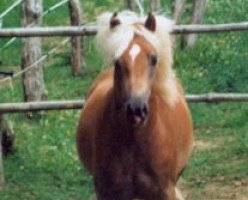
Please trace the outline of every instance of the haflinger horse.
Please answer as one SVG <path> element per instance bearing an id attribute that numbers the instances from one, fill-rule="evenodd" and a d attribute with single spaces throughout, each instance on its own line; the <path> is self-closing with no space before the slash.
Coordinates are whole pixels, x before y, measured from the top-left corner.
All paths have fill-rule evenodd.
<path id="1" fill-rule="evenodd" d="M 89 90 L 84 108 L 82 111 L 77 131 L 77 148 L 80 159 L 86 168 L 93 176 L 97 200 L 132 200 L 136 199 L 147 200 L 174 200 L 180 198 L 176 184 L 183 169 L 191 153 L 193 140 L 193 136 L 191 116 L 184 97 L 183 90 L 172 69 L 172 51 L 170 33 L 172 25 L 171 21 L 163 17 L 150 14 L 145 18 L 139 17 L 134 13 L 126 11 L 118 14 L 103 14 L 99 19 L 99 28 L 97 38 L 97 43 L 105 58 L 112 63 L 112 66 L 98 76 Z"/>

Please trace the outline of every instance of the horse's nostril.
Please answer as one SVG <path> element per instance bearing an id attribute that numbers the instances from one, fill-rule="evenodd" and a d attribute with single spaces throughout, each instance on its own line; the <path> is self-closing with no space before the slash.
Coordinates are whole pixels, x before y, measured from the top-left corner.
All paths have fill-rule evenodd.
<path id="1" fill-rule="evenodd" d="M 148 113 L 148 110 L 147 105 L 144 105 L 143 109 L 143 113 L 144 117 L 146 117 Z"/>
<path id="2" fill-rule="evenodd" d="M 138 118 L 137 117 L 141 119 L 142 120 L 143 120 L 147 117 L 148 111 L 147 105 L 144 103 L 140 102 L 136 103 L 138 102 L 129 101 L 131 102 L 128 102 L 126 109 L 127 115 L 130 119 L 134 118 Z"/>
<path id="3" fill-rule="evenodd" d="M 132 116 L 134 113 L 134 111 L 130 103 L 128 103 L 127 106 L 126 110 L 127 108 L 127 114 L 128 116 Z"/>
<path id="4" fill-rule="evenodd" d="M 134 115 L 140 117 L 142 116 L 142 112 L 140 108 L 138 106 L 135 110 Z"/>

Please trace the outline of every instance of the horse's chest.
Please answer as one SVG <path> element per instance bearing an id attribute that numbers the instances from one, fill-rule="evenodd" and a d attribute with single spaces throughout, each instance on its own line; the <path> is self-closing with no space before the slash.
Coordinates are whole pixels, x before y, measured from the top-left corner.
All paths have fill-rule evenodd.
<path id="1" fill-rule="evenodd" d="M 113 194 L 117 195 L 120 194 L 123 196 L 143 197 L 145 194 L 154 196 L 155 195 L 150 193 L 158 193 L 160 187 L 158 183 L 159 176 L 157 174 L 157 169 L 153 165 L 153 160 L 151 160 L 151 153 L 149 149 L 149 142 L 145 139 L 137 141 L 137 140 L 133 138 L 117 137 L 113 137 L 108 140 L 99 140 L 99 142 L 96 146 L 98 150 L 96 166 L 97 171 L 95 179 L 95 183 L 97 183 L 97 188 L 103 191 L 107 190 Z"/>
<path id="2" fill-rule="evenodd" d="M 136 157 L 137 152 L 127 152 L 122 155 L 123 156 L 119 155 L 118 162 L 114 161 L 109 178 L 113 180 L 109 181 L 112 183 L 111 186 L 113 190 L 121 191 L 125 194 L 131 195 L 133 198 L 142 197 L 146 195 L 153 195 L 157 193 L 160 189 L 158 182 L 157 176 L 154 171 L 154 169 L 150 165 L 148 161 L 147 163 L 140 153 L 140 157 Z"/>
<path id="3" fill-rule="evenodd" d="M 121 152 L 117 153 L 115 159 L 113 156 L 113 161 L 112 165 L 114 170 L 112 175 L 113 175 L 116 183 L 127 182 L 132 185 L 134 190 L 141 187 L 150 187 L 150 186 L 155 184 L 156 175 L 147 157 L 147 156 L 143 150 L 134 146 L 135 147 L 130 147 L 130 149 L 126 149 Z"/>

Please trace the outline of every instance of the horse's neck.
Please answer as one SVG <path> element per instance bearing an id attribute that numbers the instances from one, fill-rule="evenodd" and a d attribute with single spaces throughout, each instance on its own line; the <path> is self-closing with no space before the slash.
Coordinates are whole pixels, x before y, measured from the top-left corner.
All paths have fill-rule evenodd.
<path id="1" fill-rule="evenodd" d="M 159 63 L 157 71 L 155 75 L 155 79 L 153 85 L 152 90 L 155 90 L 161 95 L 165 102 L 172 106 L 177 101 L 178 95 L 177 82 L 174 71 L 173 70 L 171 67 L 171 63 L 169 59 L 167 62 L 166 58 Z"/>

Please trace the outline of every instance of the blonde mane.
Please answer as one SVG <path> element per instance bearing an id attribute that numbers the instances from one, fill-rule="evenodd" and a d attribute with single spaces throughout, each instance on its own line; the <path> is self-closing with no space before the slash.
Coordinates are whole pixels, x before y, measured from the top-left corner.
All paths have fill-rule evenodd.
<path id="1" fill-rule="evenodd" d="M 144 37 L 156 50 L 158 54 L 158 66 L 154 83 L 154 87 L 161 90 L 164 94 L 165 101 L 171 105 L 172 105 L 176 102 L 177 96 L 177 89 L 174 71 L 172 69 L 172 47 L 171 42 L 170 33 L 173 23 L 172 21 L 162 16 L 155 16 L 156 20 L 156 28 L 155 32 L 151 32 L 144 27 L 146 17 L 140 17 L 133 12 L 127 11 L 120 12 L 117 17 L 120 20 L 121 24 L 113 28 L 110 28 L 110 20 L 114 13 L 105 13 L 101 15 L 98 19 L 98 32 L 96 40 L 97 44 L 97 48 L 102 52 L 106 62 L 109 64 L 114 60 L 120 57 L 128 47 L 129 43 L 133 40 L 134 35 L 138 35 Z"/>

